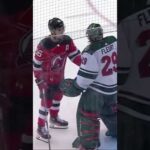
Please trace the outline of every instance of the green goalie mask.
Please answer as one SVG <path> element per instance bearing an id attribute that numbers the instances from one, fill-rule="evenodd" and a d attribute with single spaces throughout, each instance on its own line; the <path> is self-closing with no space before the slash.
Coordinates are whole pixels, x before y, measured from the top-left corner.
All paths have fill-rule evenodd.
<path id="1" fill-rule="evenodd" d="M 93 23 L 89 25 L 86 31 L 86 34 L 88 38 L 90 41 L 91 42 L 93 42 L 101 40 L 103 37 L 103 30 L 100 24 L 94 23 Z"/>

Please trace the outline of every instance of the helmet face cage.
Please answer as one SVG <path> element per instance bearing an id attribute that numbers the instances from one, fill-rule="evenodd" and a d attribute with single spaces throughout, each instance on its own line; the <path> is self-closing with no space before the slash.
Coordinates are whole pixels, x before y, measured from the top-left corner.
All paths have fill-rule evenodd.
<path id="1" fill-rule="evenodd" d="M 59 28 L 64 27 L 64 24 L 62 20 L 58 18 L 54 18 L 50 20 L 49 19 L 48 26 L 48 27 L 51 32 Z"/>
<path id="2" fill-rule="evenodd" d="M 89 25 L 87 29 L 86 34 L 89 40 L 92 42 L 98 41 L 102 39 L 103 37 L 103 30 L 100 24 L 93 23 Z"/>

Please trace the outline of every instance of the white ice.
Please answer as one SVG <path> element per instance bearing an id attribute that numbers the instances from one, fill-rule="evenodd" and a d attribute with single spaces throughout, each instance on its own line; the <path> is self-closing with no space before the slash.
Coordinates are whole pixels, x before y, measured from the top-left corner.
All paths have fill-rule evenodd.
<path id="1" fill-rule="evenodd" d="M 76 35 L 77 32 L 74 32 L 72 36 L 79 37 L 81 37 L 84 32 L 80 34 L 80 30 L 84 30 L 92 22 L 99 22 L 104 28 L 104 32 L 108 33 L 103 36 L 112 35 L 117 36 L 115 24 L 116 24 L 117 13 L 116 6 L 116 0 L 101 0 L 101 2 L 98 0 L 91 0 L 94 7 L 104 16 L 109 20 L 102 18 L 98 14 L 91 9 L 87 3 L 88 0 L 33 0 L 33 6 L 34 9 L 33 14 L 33 22 L 34 20 L 33 29 L 33 46 L 34 50 L 40 39 L 45 36 L 48 35 L 47 22 L 50 18 L 55 17 L 59 17 L 63 19 L 66 25 L 66 32 L 79 31 L 77 36 Z M 59 114 L 61 118 L 66 119 L 69 123 L 69 129 L 49 129 L 51 136 L 52 136 L 51 141 L 51 150 L 73 150 L 72 145 L 73 140 L 77 137 L 76 120 L 76 112 L 77 106 L 80 96 L 73 98 L 69 98 L 64 96 L 62 100 Z M 33 150 L 48 150 L 48 144 L 40 141 L 35 138 L 36 134 L 37 125 L 38 111 L 40 104 L 39 91 L 34 81 L 33 84 L 33 114 L 33 128 L 34 132 L 33 141 Z M 117 150 L 117 141 L 110 137 L 105 137 L 105 133 L 107 130 L 103 123 L 101 122 L 100 136 L 101 142 L 100 150 Z M 75 77 L 79 68 L 69 60 L 67 62 L 65 72 L 65 78 L 75 78 Z M 82 51 L 88 43 L 87 38 L 79 38 L 74 41 L 77 47 Z M 107 32 L 111 30 L 113 32 Z"/>

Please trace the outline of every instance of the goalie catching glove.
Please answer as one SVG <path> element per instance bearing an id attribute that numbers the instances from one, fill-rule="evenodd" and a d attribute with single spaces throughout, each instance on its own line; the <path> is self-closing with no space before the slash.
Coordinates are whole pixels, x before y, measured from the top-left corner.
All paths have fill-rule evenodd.
<path id="1" fill-rule="evenodd" d="M 65 96 L 71 97 L 75 97 L 79 95 L 80 95 L 83 90 L 82 88 L 81 90 L 80 86 L 79 88 L 74 79 L 65 79 L 61 82 L 60 87 L 60 89 L 63 93 Z"/>

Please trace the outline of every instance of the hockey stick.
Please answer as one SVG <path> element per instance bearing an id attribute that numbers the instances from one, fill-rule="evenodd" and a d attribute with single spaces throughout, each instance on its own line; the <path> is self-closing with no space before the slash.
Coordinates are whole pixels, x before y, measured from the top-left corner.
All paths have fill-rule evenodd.
<path id="1" fill-rule="evenodd" d="M 47 109 L 46 105 L 47 107 L 46 103 L 45 90 L 43 87 L 42 92 L 44 104 L 44 105 Z M 47 118 L 46 119 L 45 121 L 48 133 L 48 135 L 50 136 L 49 132 L 49 130 Z M 51 150 L 50 137 L 49 138 L 48 137 L 48 142 L 49 150 Z M 46 108 L 45 111 L 46 113 Z"/>

